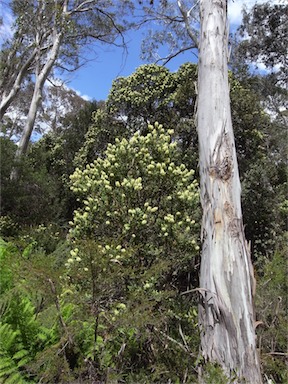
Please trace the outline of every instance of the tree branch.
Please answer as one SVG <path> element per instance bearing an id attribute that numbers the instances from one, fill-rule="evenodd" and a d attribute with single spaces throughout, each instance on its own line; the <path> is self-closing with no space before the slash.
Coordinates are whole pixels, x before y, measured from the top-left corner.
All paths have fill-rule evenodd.
<path id="1" fill-rule="evenodd" d="M 175 344 L 182 350 L 186 353 L 187 353 L 191 356 L 196 357 L 196 355 L 195 354 L 190 352 L 185 346 L 178 341 L 174 339 L 170 336 L 166 334 L 157 328 L 155 326 L 153 329 L 158 333 L 165 337 L 166 339 Z"/>
<path id="2" fill-rule="evenodd" d="M 19 90 L 22 83 L 23 79 L 26 74 L 28 69 L 34 60 L 36 56 L 37 53 L 37 49 L 34 49 L 29 58 L 24 63 L 19 71 L 17 76 L 11 89 L 11 90 L 7 96 L 2 99 L 0 107 L 0 122 L 6 111 L 11 104 L 15 98 Z"/>
<path id="3" fill-rule="evenodd" d="M 192 45 L 191 46 L 183 48 L 179 50 L 177 50 L 177 52 L 173 54 L 171 54 L 163 58 L 157 59 L 155 62 L 156 64 L 162 62 L 164 66 L 165 65 L 171 60 L 180 54 L 186 52 L 186 51 L 194 49 L 195 47 L 196 46 Z M 196 57 L 197 58 L 199 57 L 193 52 L 192 52 Z"/>
<path id="4" fill-rule="evenodd" d="M 182 5 L 180 0 L 177 1 L 179 9 L 183 17 L 186 29 L 189 36 L 193 42 L 194 44 L 194 48 L 198 48 L 198 42 L 196 37 L 192 29 L 191 28 L 189 20 L 191 12 L 193 9 L 197 4 L 188 11 Z"/>
<path id="5" fill-rule="evenodd" d="M 82 12 L 88 11 L 94 9 L 92 8 L 82 8 L 85 6 L 89 4 L 91 4 L 95 3 L 95 0 L 86 0 L 81 3 L 74 9 L 71 10 L 66 13 L 69 17 L 72 14 Z"/>

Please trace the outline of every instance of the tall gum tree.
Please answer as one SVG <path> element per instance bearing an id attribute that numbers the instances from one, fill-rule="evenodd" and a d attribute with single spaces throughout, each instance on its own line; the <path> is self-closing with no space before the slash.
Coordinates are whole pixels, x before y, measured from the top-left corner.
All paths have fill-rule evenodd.
<path id="1" fill-rule="evenodd" d="M 146 42 L 144 56 L 148 58 L 158 56 L 153 50 L 160 44 L 166 43 L 170 49 L 170 53 L 164 60 L 166 63 L 184 50 L 198 49 L 198 93 L 196 122 L 198 131 L 201 202 L 203 211 L 202 232 L 202 246 L 199 294 L 200 292 L 199 321 L 201 329 L 201 350 L 204 360 L 219 364 L 232 383 L 243 382 L 257 384 L 262 383 L 258 354 L 257 355 L 253 298 L 255 283 L 249 248 L 245 238 L 242 220 L 241 199 L 241 190 L 232 123 L 230 104 L 228 76 L 228 43 L 227 0 L 164 0 L 159 2 L 156 10 L 146 7 L 146 11 L 152 22 L 156 20 L 158 24 L 157 32 Z M 199 369 L 200 381 L 205 382 L 204 376 Z M 159 33 L 159 23 L 165 27 Z"/>
<path id="2" fill-rule="evenodd" d="M 86 46 L 91 46 L 94 42 L 125 47 L 123 32 L 129 28 L 130 23 L 124 19 L 124 15 L 129 14 L 133 11 L 134 6 L 132 1 L 126 0 L 122 2 L 101 0 L 54 0 L 48 1 L 40 0 L 36 1 L 30 0 L 23 1 L 19 0 L 13 0 L 9 5 L 16 19 L 14 35 L 11 43 L 5 42 L 5 48 L 0 56 L 0 111 L 0 119 L 3 117 L 8 108 L 14 101 L 25 81 L 30 76 L 34 82 L 34 89 L 28 110 L 26 121 L 16 154 L 16 162 L 26 153 L 33 130 L 37 113 L 42 101 L 42 93 L 46 80 L 53 75 L 53 69 L 73 71 L 79 68 L 82 59 L 80 54 Z M 17 180 L 19 172 L 17 165 L 11 174 L 11 179 Z M 11 64 L 4 65 L 3 59 L 11 57 Z"/>
<path id="3" fill-rule="evenodd" d="M 253 293 L 255 286 L 249 248 L 245 238 L 242 221 L 241 200 L 241 190 L 231 117 L 228 76 L 228 39 L 227 0 L 200 0 L 200 25 L 198 75 L 198 95 L 197 126 L 199 142 L 199 152 L 201 199 L 203 212 L 202 233 L 202 249 L 199 292 L 201 299 L 199 307 L 199 317 L 201 329 L 201 341 L 202 355 L 206 361 L 218 363 L 231 379 L 235 373 L 237 378 L 231 380 L 235 382 L 262 383 L 259 361 L 257 353 L 254 320 Z"/>

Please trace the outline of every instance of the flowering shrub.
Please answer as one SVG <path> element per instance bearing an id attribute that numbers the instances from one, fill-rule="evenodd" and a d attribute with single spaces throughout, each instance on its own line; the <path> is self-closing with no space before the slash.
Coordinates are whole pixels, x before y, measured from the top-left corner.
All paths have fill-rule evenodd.
<path id="1" fill-rule="evenodd" d="M 171 142 L 172 129 L 165 132 L 163 127 L 156 122 L 155 126 L 149 126 L 149 133 L 145 136 L 135 133 L 130 140 L 116 140 L 115 144 L 109 144 L 103 158 L 98 158 L 83 170 L 77 169 L 71 177 L 72 184 L 71 189 L 79 196 L 79 200 L 84 206 L 74 212 L 74 219 L 71 223 L 71 236 L 74 240 L 87 238 L 94 239 L 98 244 L 99 249 L 110 257 L 124 259 L 125 248 L 141 244 L 141 253 L 153 244 L 154 248 L 164 247 L 167 253 L 168 243 L 174 247 L 173 254 L 179 246 L 182 254 L 185 249 L 191 258 L 199 248 L 197 241 L 198 232 L 195 228 L 198 217 L 198 184 L 194 176 L 194 172 L 178 162 L 178 150 L 175 142 Z M 69 265 L 74 261 L 80 261 L 77 250 L 72 250 Z M 104 242 L 110 237 L 110 243 Z"/>
<path id="2" fill-rule="evenodd" d="M 143 341 L 151 343 L 155 336 L 146 333 L 152 332 L 154 326 L 160 329 L 167 329 L 168 323 L 171 333 L 175 327 L 178 336 L 178 325 L 189 328 L 191 324 L 190 318 L 186 312 L 181 309 L 186 298 L 178 294 L 192 285 L 190 277 L 193 270 L 193 261 L 199 252 L 199 203 L 198 184 L 193 171 L 188 169 L 181 161 L 176 143 L 171 138 L 173 130 L 165 131 L 161 124 L 148 125 L 148 133 L 144 135 L 136 133 L 129 139 L 116 139 L 115 144 L 109 144 L 103 156 L 98 158 L 82 170 L 78 168 L 71 177 L 71 189 L 78 197 L 80 208 L 75 211 L 69 236 L 72 250 L 66 262 L 68 281 L 82 293 L 85 308 L 89 306 L 99 322 L 97 337 L 104 341 L 96 352 L 101 366 L 118 368 L 113 363 L 122 345 L 126 345 L 127 359 L 135 359 L 135 349 L 140 348 L 138 357 L 146 356 L 148 352 L 140 352 Z M 153 349 L 159 341 L 154 340 Z M 134 351 L 130 357 L 129 348 Z M 107 361 L 107 352 L 109 356 L 109 365 Z M 139 360 L 139 367 L 144 364 Z"/>

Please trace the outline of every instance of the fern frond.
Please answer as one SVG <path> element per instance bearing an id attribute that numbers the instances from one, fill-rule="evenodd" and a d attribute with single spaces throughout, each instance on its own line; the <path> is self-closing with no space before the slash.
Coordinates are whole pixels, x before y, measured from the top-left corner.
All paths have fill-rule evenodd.
<path id="1" fill-rule="evenodd" d="M 21 285 L 17 285 L 15 286 L 10 288 L 10 289 L 5 291 L 5 293 L 0 295 L 0 315 L 2 319 L 6 312 L 11 306 L 15 300 L 16 298 L 24 296 L 23 295 L 23 287 L 19 286 Z M 1 280 L 1 276 L 0 274 L 0 278 Z"/>
<path id="2" fill-rule="evenodd" d="M 12 347 L 15 341 L 15 340 L 19 334 L 19 331 L 14 331 L 11 326 L 10 324 L 6 323 L 2 324 L 1 322 L 0 324 L 0 354 L 2 350 L 7 351 L 9 351 Z"/>
<path id="3" fill-rule="evenodd" d="M 55 339 L 55 328 L 49 328 L 42 326 L 41 326 L 38 331 L 37 338 L 41 341 L 45 343 L 48 343 Z"/>
<path id="4" fill-rule="evenodd" d="M 31 357 L 27 355 L 26 357 L 21 359 L 21 360 L 17 362 L 17 366 L 19 369 L 23 367 L 31 362 Z"/>
<path id="5" fill-rule="evenodd" d="M 13 356 L 13 359 L 17 360 L 22 359 L 22 358 L 27 356 L 30 353 L 27 350 L 23 349 L 24 350 L 20 350 L 16 352 Z"/>
<path id="6" fill-rule="evenodd" d="M 31 361 L 31 357 L 28 350 L 23 349 L 21 350 L 20 350 L 13 355 L 13 360 L 20 360 L 17 363 L 17 367 L 20 368 L 22 367 Z"/>
<path id="7" fill-rule="evenodd" d="M 19 370 L 22 367 L 30 361 L 31 359 L 28 351 L 24 349 L 21 343 L 16 339 L 21 333 L 17 330 L 13 330 L 11 325 L 7 323 L 0 323 L 0 384 L 17 384 L 24 384 L 25 382 Z M 15 351 L 16 348 L 17 352 L 13 354 L 13 350 Z"/>
<path id="8" fill-rule="evenodd" d="M 22 378 L 20 373 L 16 372 L 13 373 L 13 374 L 9 376 L 10 377 L 5 380 L 5 384 L 26 384 L 27 382 Z"/>
<path id="9" fill-rule="evenodd" d="M 2 356 L 0 354 L 0 384 L 17 384 L 22 384 L 26 383 L 26 382 L 19 371 L 19 368 L 24 365 L 27 364 L 28 360 L 24 361 L 24 359 L 20 360 L 17 364 L 14 359 L 9 356 Z"/>
<path id="10" fill-rule="evenodd" d="M 0 356 L 0 377 L 4 375 L 5 375 L 6 370 L 8 371 L 11 367 L 11 358 L 9 357 L 4 356 Z"/>
<path id="11" fill-rule="evenodd" d="M 0 375 L 1 377 L 5 376 L 9 377 L 11 374 L 15 373 L 16 370 L 17 372 L 17 368 L 12 359 L 10 359 L 9 365 L 7 360 L 6 362 L 6 365 L 4 369 L 1 372 L 0 370 Z"/>
<path id="12" fill-rule="evenodd" d="M 35 308 L 33 304 L 31 302 L 27 297 L 24 297 L 22 300 L 23 305 L 24 305 L 22 309 L 23 314 L 27 314 L 31 316 L 32 315 L 33 317 L 35 309 Z"/>

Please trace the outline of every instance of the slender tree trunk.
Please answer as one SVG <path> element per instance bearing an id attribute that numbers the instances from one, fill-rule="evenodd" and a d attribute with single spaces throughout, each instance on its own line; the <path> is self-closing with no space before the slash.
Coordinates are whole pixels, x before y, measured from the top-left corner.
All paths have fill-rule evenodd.
<path id="1" fill-rule="evenodd" d="M 15 167 L 13 167 L 10 177 L 11 180 L 18 180 L 19 176 L 19 168 L 17 164 L 22 156 L 27 152 L 28 147 L 33 130 L 37 114 L 38 109 L 41 101 L 43 85 L 39 78 L 36 78 L 33 95 L 30 104 L 30 106 L 25 125 L 16 151 L 15 158 Z"/>
<path id="2" fill-rule="evenodd" d="M 5 113 L 11 104 L 13 102 L 19 91 L 23 82 L 24 77 L 26 76 L 30 65 L 32 64 L 35 59 L 36 55 L 36 48 L 31 54 L 29 58 L 25 61 L 19 71 L 18 75 L 17 75 L 10 91 L 8 94 L 4 93 L 3 92 L 2 98 L 0 104 L 0 121 L 1 121 Z"/>
<path id="3" fill-rule="evenodd" d="M 234 382 L 241 382 L 242 378 L 248 383 L 258 384 L 262 383 L 255 338 L 253 299 L 254 279 L 249 249 L 246 242 L 243 228 L 240 195 L 241 191 L 230 110 L 227 58 L 228 57 L 227 46 L 228 32 L 226 0 L 200 0 L 201 25 L 198 70 L 198 106 L 197 119 L 200 154 L 200 166 L 201 200 L 203 211 L 202 236 L 202 252 L 200 280 L 201 303 L 199 307 L 199 318 L 201 329 L 201 346 L 204 359 L 213 363 L 218 363 L 229 377 L 236 373 L 238 377 Z"/>
<path id="4" fill-rule="evenodd" d="M 36 76 L 34 90 L 29 110 L 26 121 L 20 141 L 15 155 L 16 165 L 13 169 L 10 176 L 10 180 L 17 180 L 19 177 L 19 170 L 17 166 L 17 163 L 22 156 L 26 154 L 28 147 L 29 142 L 32 134 L 38 109 L 41 101 L 43 88 L 46 80 L 50 73 L 57 58 L 61 42 L 62 34 L 55 33 L 52 49 L 47 61 L 41 70 L 36 70 Z"/>
<path id="5" fill-rule="evenodd" d="M 42 92 L 44 83 L 38 78 L 36 78 L 35 87 L 34 85 L 34 90 L 29 110 L 24 128 L 18 147 L 16 154 L 16 157 L 20 157 L 27 152 L 28 145 L 32 134 L 37 114 L 38 109 L 42 98 Z"/>

